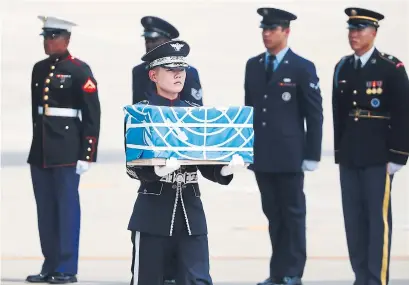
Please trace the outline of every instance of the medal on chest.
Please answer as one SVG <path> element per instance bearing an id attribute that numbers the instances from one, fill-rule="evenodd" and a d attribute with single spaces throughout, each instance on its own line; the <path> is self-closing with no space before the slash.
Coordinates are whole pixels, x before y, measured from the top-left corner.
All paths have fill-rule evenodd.
<path id="1" fill-rule="evenodd" d="M 383 82 L 381 81 L 367 81 L 366 84 L 366 94 L 369 95 L 379 95 L 383 93 L 383 89 L 382 88 Z"/>

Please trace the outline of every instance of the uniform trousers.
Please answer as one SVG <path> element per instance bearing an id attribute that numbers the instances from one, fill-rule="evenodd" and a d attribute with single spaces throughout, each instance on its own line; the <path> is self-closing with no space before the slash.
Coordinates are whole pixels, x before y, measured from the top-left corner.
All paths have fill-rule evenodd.
<path id="1" fill-rule="evenodd" d="M 340 178 L 344 219 L 348 249 L 351 265 L 355 275 L 355 285 L 384 285 L 388 284 L 389 278 L 389 268 L 392 228 L 391 197 L 391 185 L 393 177 L 387 173 L 387 164 L 360 168 L 340 165 Z"/>
<path id="2" fill-rule="evenodd" d="M 41 245 L 44 260 L 41 273 L 52 273 L 56 272 L 74 275 L 77 274 L 78 268 L 79 243 L 80 231 L 80 215 L 81 217 L 79 194 L 78 189 L 80 177 L 76 172 L 76 167 L 71 166 L 48 168 L 42 168 L 35 165 L 30 165 L 31 175 L 37 209 L 38 226 Z"/>
<path id="3" fill-rule="evenodd" d="M 136 231 L 132 231 L 131 238 L 133 245 L 133 256 L 131 268 L 132 276 L 131 285 L 163 285 L 164 280 L 168 278 L 167 274 L 170 259 L 174 259 L 176 264 L 173 268 L 176 270 L 175 278 L 177 285 L 213 285 L 210 273 L 208 239 L 207 235 L 189 235 L 187 229 L 182 210 L 182 205 L 179 203 L 177 208 L 172 236 L 162 236 Z"/>
<path id="4" fill-rule="evenodd" d="M 305 196 L 303 191 L 304 179 L 304 173 L 274 173 L 260 172 L 256 171 L 255 176 L 261 195 L 262 209 L 269 222 L 269 231 L 272 247 L 272 256 L 270 262 L 270 277 L 278 278 L 289 277 L 302 277 L 306 261 L 306 205 Z"/>

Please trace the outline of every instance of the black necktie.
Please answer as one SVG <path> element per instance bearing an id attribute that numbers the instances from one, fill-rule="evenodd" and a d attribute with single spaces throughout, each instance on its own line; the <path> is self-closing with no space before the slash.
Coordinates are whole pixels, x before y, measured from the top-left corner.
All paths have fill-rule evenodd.
<path id="1" fill-rule="evenodd" d="M 269 54 L 267 58 L 266 78 L 267 82 L 270 81 L 274 72 L 274 65 L 275 55 L 273 55 Z"/>
<path id="2" fill-rule="evenodd" d="M 358 59 L 356 59 L 354 63 L 354 67 L 357 71 L 361 70 L 362 66 L 362 63 L 359 57 Z"/>

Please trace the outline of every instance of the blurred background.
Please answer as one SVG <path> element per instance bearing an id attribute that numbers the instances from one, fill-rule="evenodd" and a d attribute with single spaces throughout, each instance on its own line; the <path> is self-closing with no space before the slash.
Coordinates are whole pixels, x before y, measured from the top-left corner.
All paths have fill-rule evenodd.
<path id="1" fill-rule="evenodd" d="M 318 73 L 323 94 L 325 123 L 323 145 L 324 150 L 332 150 L 332 126 L 331 97 L 332 79 L 334 66 L 341 57 L 351 53 L 347 38 L 345 7 L 352 6 L 366 7 L 383 13 L 386 17 L 381 23 L 376 45 L 380 50 L 398 57 L 404 62 L 409 62 L 408 27 L 408 1 L 293 1 L 260 2 L 256 1 L 71 1 L 6 1 L 7 12 L 3 12 L 2 49 L 2 98 L 2 151 L 26 152 L 31 141 L 30 100 L 30 79 L 33 64 L 45 57 L 40 35 L 42 24 L 37 15 L 51 15 L 72 21 L 79 25 L 73 29 L 70 52 L 90 65 L 98 82 L 102 111 L 100 151 L 122 149 L 122 107 L 131 102 L 131 68 L 138 64 L 145 51 L 140 19 L 147 14 L 162 17 L 176 26 L 180 31 L 180 38 L 192 45 L 188 61 L 198 69 L 204 92 L 204 104 L 209 105 L 241 105 L 244 101 L 243 81 L 245 64 L 248 59 L 264 51 L 259 24 L 261 18 L 256 12 L 257 7 L 268 6 L 286 9 L 297 15 L 298 19 L 293 22 L 289 44 L 294 51 L 314 62 Z M 19 119 L 15 121 L 16 109 Z"/>

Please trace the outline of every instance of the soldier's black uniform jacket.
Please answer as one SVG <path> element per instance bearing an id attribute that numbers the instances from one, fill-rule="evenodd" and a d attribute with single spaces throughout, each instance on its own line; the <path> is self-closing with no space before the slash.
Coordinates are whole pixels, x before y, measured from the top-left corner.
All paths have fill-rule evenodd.
<path id="1" fill-rule="evenodd" d="M 354 69 L 354 55 L 344 57 L 335 67 L 333 87 L 333 111 L 334 133 L 335 162 L 348 166 L 359 167 L 383 164 L 390 162 L 403 165 L 407 162 L 409 151 L 409 80 L 402 62 L 393 56 L 382 53 L 375 49 L 373 53 L 362 69 L 358 71 Z"/>
<path id="2" fill-rule="evenodd" d="M 320 161 L 321 153 L 322 129 L 323 120 L 322 109 L 322 100 L 319 85 L 319 80 L 313 63 L 299 56 L 289 49 L 268 83 L 266 79 L 265 53 L 249 59 L 246 65 L 245 80 L 245 105 L 254 107 L 254 164 L 248 168 L 256 171 L 267 172 L 300 172 L 303 160 Z M 307 130 L 305 132 L 304 123 L 306 119 Z"/>
<path id="3" fill-rule="evenodd" d="M 199 170 L 203 177 L 217 183 L 224 185 L 228 185 L 231 181 L 234 175 L 222 176 L 220 173 L 222 165 L 215 165 L 183 166 L 178 170 L 163 177 L 156 176 L 153 166 L 131 166 L 127 165 L 127 172 L 130 177 L 141 181 L 133 211 L 129 224 L 128 230 L 141 232 L 163 236 L 172 236 L 175 223 L 185 223 L 189 235 L 202 235 L 207 234 L 207 227 L 205 215 L 203 208 L 198 181 L 197 171 Z M 160 106 L 175 106 L 190 107 L 199 105 L 177 98 L 174 102 L 155 94 L 149 93 L 143 103 Z M 183 212 L 183 215 L 178 215 L 177 212 Z"/>
<path id="4" fill-rule="evenodd" d="M 156 92 L 156 88 L 154 83 L 149 79 L 147 67 L 147 63 L 142 63 L 142 64 L 135 66 L 132 71 L 132 84 L 133 96 L 132 103 L 135 104 L 145 99 L 146 95 L 149 93 Z M 203 102 L 202 98 L 203 94 L 198 72 L 194 67 L 190 66 L 186 70 L 186 78 L 184 86 L 180 94 L 180 98 L 183 100 L 187 100 L 202 106 Z"/>
<path id="5" fill-rule="evenodd" d="M 33 136 L 31 147 L 28 159 L 28 163 L 43 167 L 51 167 L 76 165 L 78 160 L 96 162 L 98 141 L 100 129 L 100 104 L 98 96 L 97 83 L 90 68 L 86 63 L 71 56 L 68 51 L 64 55 L 52 56 L 36 63 L 33 68 L 31 85 Z"/>

